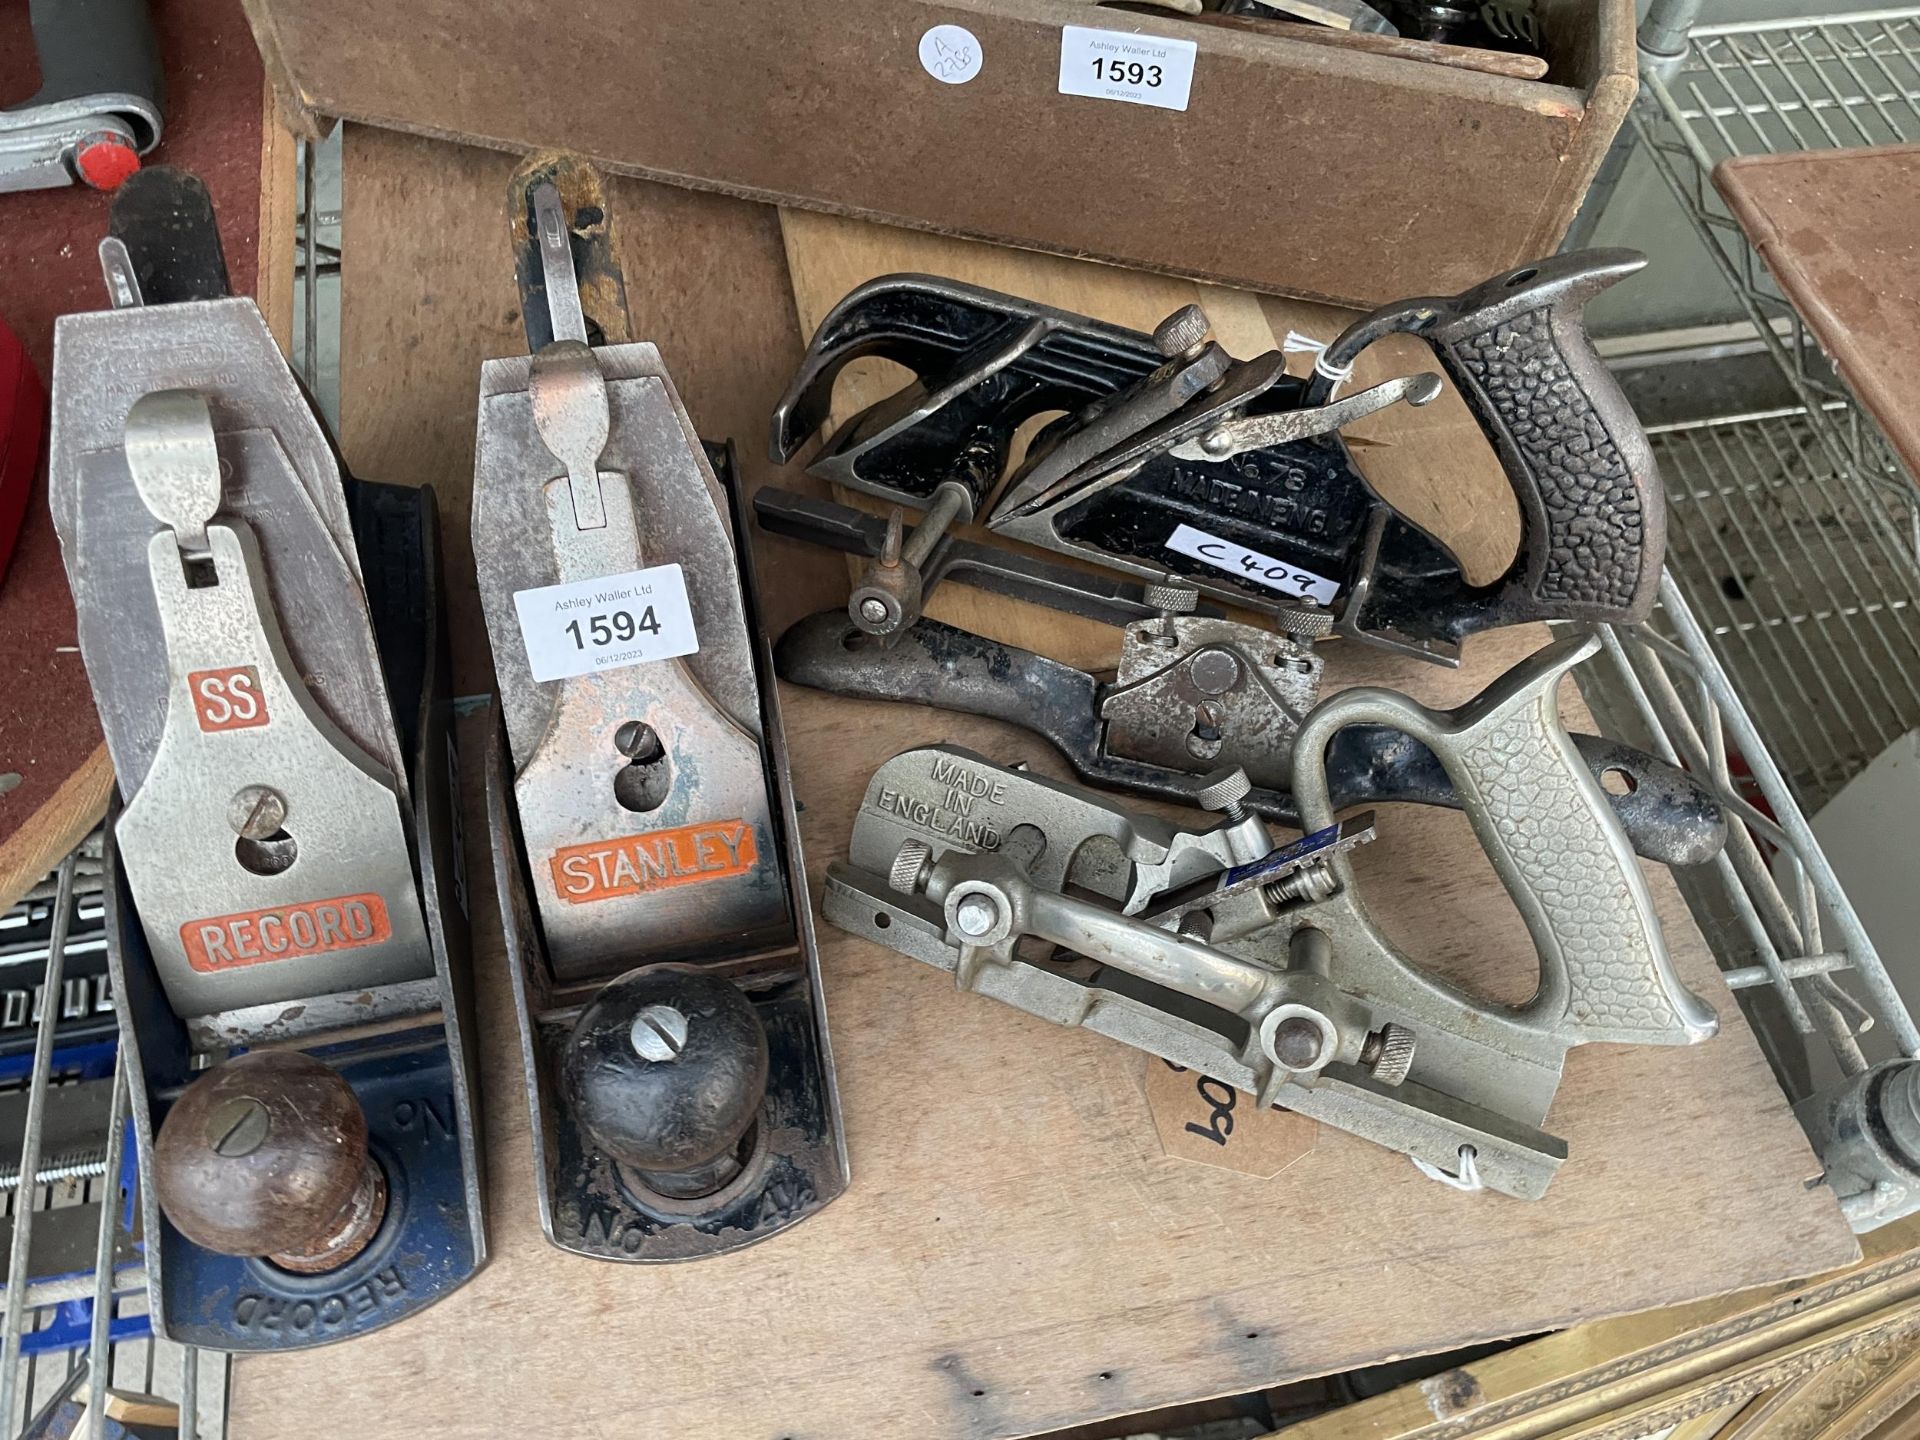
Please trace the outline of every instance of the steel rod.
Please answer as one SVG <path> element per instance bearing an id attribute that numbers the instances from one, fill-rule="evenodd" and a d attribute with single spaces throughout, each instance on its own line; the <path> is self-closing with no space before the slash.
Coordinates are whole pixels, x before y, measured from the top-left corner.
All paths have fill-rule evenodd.
<path id="1" fill-rule="evenodd" d="M 1920 7 L 1893 8 L 1824 15 L 1811 22 L 1807 16 L 1785 17 L 1759 21 L 1731 22 L 1691 26 L 1689 34 L 1696 43 L 1703 39 L 1807 28 L 1811 24 L 1826 26 L 1849 26 L 1903 20 L 1920 19 Z"/>
<path id="2" fill-rule="evenodd" d="M 1815 1024 L 1791 980 L 1791 974 L 1782 961 L 1774 939 L 1764 925 L 1750 893 L 1724 849 L 1713 862 L 1721 884 L 1754 952 L 1761 958 L 1759 970 L 1770 978 L 1797 1033 L 1812 1034 Z M 1636 704 L 1662 758 L 1675 765 L 1684 763 L 1670 736 L 1660 707 L 1640 676 L 1615 627 L 1601 627 L 1602 640 L 1621 680 Z M 1656 659 L 1648 654 L 1647 663 L 1660 680 L 1661 687 L 1677 704 L 1677 694 Z M 1691 720 L 1683 712 L 1674 717 L 1682 731 L 1691 731 Z M 1693 753 L 1700 751 L 1697 734 L 1688 736 Z M 1703 767 L 1689 761 L 1687 766 L 1698 774 Z M 1708 777 L 1718 786 L 1722 777 Z"/>
<path id="3" fill-rule="evenodd" d="M 63 977 L 66 940 L 71 912 L 76 856 L 70 852 L 59 867 L 48 953 L 44 973 L 44 995 L 30 1073 L 19 1174 L 30 1177 L 38 1174 L 53 1049 L 60 1008 L 56 999 Z M 30 1276 L 30 1258 L 34 1211 L 33 1185 L 23 1185 L 16 1191 L 3 1323 L 0 1327 L 0 1422 L 11 1426 L 18 1385 L 22 1338 L 21 1331 Z"/>
<path id="4" fill-rule="evenodd" d="M 1781 967 L 1790 979 L 1798 979 L 1845 970 L 1851 968 L 1850 958 L 1844 954 L 1834 953 L 1812 956 L 1797 957 L 1781 962 Z M 1767 966 L 1755 965 L 1730 969 L 1722 972 L 1722 977 L 1730 988 L 1736 990 L 1752 988 L 1775 983 Z"/>
<path id="5" fill-rule="evenodd" d="M 303 208 L 302 263 L 304 319 L 303 356 L 303 377 L 307 390 L 318 398 L 318 356 L 317 237 L 318 221 L 316 211 L 317 185 L 317 142 L 309 139 L 302 142 L 302 172 Z"/>
<path id="6" fill-rule="evenodd" d="M 183 1347 L 181 1357 L 181 1375 L 178 1440 L 197 1440 L 199 1429 L 199 1348 L 190 1345 Z"/>
<path id="7" fill-rule="evenodd" d="M 1712 658 L 1708 641 L 1670 574 L 1662 580 L 1661 601 L 1667 617 L 1689 653 L 1695 657 L 1700 680 L 1710 690 L 1725 725 L 1828 908 L 1835 931 L 1903 1055 L 1920 1057 L 1920 1033 L 1837 877 L 1737 693 Z"/>
<path id="8" fill-rule="evenodd" d="M 127 1076 L 124 1047 L 116 1054 L 111 1093 L 106 1167 L 100 1199 L 101 1215 L 96 1240 L 93 1302 L 89 1351 L 88 1425 L 94 1440 L 101 1440 L 105 1433 L 105 1397 L 112 1369 L 111 1328 L 114 1304 L 114 1260 L 121 1213 L 121 1149 L 124 1142 L 124 1117 L 127 1104 Z"/>

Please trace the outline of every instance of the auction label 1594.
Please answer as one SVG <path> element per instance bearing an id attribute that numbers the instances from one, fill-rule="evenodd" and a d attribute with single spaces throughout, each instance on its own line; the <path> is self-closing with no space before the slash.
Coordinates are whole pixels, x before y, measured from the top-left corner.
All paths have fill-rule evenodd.
<path id="1" fill-rule="evenodd" d="M 547 681 L 688 655 L 699 649 L 681 565 L 677 563 L 514 592 L 514 600 L 533 679 Z"/>

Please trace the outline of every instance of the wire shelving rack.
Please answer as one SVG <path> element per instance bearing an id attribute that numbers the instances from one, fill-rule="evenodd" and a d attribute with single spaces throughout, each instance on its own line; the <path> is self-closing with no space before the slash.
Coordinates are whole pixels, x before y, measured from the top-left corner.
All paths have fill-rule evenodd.
<path id="1" fill-rule="evenodd" d="M 1920 7 L 1733 25 L 1683 26 L 1685 6 L 1658 6 L 1642 31 L 1642 96 L 1629 120 L 1635 137 L 1689 219 L 1798 402 L 1789 408 L 1663 427 L 1653 436 L 1670 491 L 1671 569 L 1755 715 L 1802 804 L 1816 808 L 1890 742 L 1920 722 L 1920 495 L 1880 433 L 1834 371 L 1804 320 L 1785 299 L 1714 188 L 1714 168 L 1730 157 L 1920 141 Z"/>

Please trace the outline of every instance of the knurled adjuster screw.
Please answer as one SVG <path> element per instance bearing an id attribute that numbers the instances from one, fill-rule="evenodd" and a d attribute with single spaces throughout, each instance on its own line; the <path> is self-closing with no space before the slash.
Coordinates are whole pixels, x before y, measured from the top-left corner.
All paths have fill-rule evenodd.
<path id="1" fill-rule="evenodd" d="M 928 844 L 918 839 L 908 839 L 902 845 L 891 865 L 888 880 L 889 888 L 902 894 L 916 894 L 921 890 L 932 867 L 932 851 Z"/>
<path id="2" fill-rule="evenodd" d="M 1376 1081 L 1387 1086 L 1398 1086 L 1409 1074 L 1415 1048 L 1415 1034 L 1406 1027 L 1389 1021 L 1379 1029 L 1369 1034 L 1363 1045 L 1360 1056 L 1360 1063 L 1369 1069 Z"/>
<path id="3" fill-rule="evenodd" d="M 1188 304 L 1171 313 L 1154 328 L 1152 335 L 1155 348 L 1167 359 L 1195 359 L 1206 344 L 1211 325 L 1203 309 L 1198 304 Z"/>
<path id="4" fill-rule="evenodd" d="M 1201 777 L 1200 786 L 1194 796 L 1194 803 L 1200 808 L 1224 813 L 1230 821 L 1238 822 L 1246 818 L 1246 812 L 1242 803 L 1253 787 L 1244 769 L 1236 766 L 1217 769 Z"/>

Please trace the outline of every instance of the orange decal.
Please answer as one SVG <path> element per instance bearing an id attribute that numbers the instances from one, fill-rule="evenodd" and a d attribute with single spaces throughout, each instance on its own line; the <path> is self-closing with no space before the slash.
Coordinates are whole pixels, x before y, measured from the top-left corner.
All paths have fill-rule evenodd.
<path id="1" fill-rule="evenodd" d="M 179 930 L 191 969 L 206 973 L 378 944 L 390 938 L 393 931 L 385 904 L 378 894 L 366 893 L 191 921 Z"/>
<path id="2" fill-rule="evenodd" d="M 750 872 L 759 861 L 754 833 L 744 820 L 733 818 L 564 847 L 550 857 L 551 874 L 559 897 L 570 903 L 586 903 L 677 886 L 734 877 Z"/>
<path id="3" fill-rule="evenodd" d="M 253 665 L 192 672 L 186 678 L 198 725 L 204 732 L 216 732 L 266 725 L 269 720 L 257 670 Z"/>

